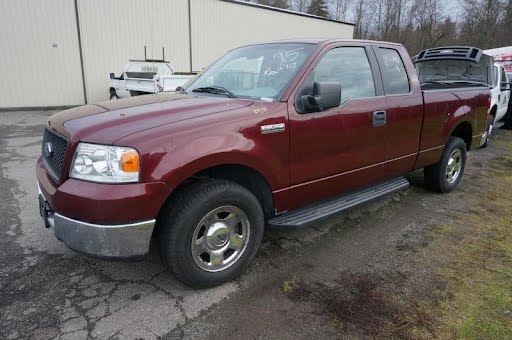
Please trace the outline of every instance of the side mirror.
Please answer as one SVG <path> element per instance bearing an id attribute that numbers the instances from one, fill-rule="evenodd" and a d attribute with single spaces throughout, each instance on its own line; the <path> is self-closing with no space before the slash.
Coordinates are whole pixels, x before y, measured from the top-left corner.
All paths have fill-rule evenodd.
<path id="1" fill-rule="evenodd" d="M 110 79 L 115 79 L 115 74 L 114 73 L 110 73 Z"/>
<path id="2" fill-rule="evenodd" d="M 335 82 L 315 82 L 313 86 L 313 95 L 303 95 L 301 99 L 303 106 L 306 112 L 318 112 L 330 109 L 339 106 L 341 101 L 341 94 L 342 88 L 341 83 Z"/>

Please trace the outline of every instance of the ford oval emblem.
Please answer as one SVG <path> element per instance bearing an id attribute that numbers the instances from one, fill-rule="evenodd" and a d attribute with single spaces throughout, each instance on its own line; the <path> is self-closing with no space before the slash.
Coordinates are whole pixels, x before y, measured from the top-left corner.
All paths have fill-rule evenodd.
<path id="1" fill-rule="evenodd" d="M 45 153 L 45 154 L 47 157 L 51 157 L 53 153 L 53 144 L 51 142 L 47 142 L 45 145 L 44 149 Z"/>

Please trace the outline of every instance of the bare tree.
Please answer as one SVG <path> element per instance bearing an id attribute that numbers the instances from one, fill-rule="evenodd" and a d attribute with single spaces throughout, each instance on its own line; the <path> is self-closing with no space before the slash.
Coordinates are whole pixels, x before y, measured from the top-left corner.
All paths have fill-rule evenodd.
<path id="1" fill-rule="evenodd" d="M 350 0 L 330 0 L 331 16 L 334 19 L 340 21 L 345 21 L 346 19 L 348 9 L 350 2 Z"/>
<path id="2" fill-rule="evenodd" d="M 494 47 L 498 44 L 497 40 L 498 34 L 506 16 L 506 3 L 502 0 L 462 0 L 465 15 L 461 24 L 461 40 L 465 43 L 471 45 L 481 46 L 484 48 Z"/>
<path id="3" fill-rule="evenodd" d="M 368 2 L 367 0 L 356 0 L 353 11 L 353 15 L 355 24 L 354 31 L 354 37 L 360 39 L 365 39 L 369 38 L 370 25 L 370 21 Z"/>
<path id="4" fill-rule="evenodd" d="M 354 38 L 382 40 L 403 43 L 412 55 L 427 48 L 445 45 L 471 45 L 481 48 L 491 48 L 512 45 L 512 0 L 459 0 L 462 10 L 456 18 L 450 13 L 446 13 L 444 0 L 253 0 L 251 1 L 276 7 L 287 8 L 303 12 L 310 12 L 318 15 L 327 16 L 342 21 L 350 21 L 355 23 L 354 32 Z"/>

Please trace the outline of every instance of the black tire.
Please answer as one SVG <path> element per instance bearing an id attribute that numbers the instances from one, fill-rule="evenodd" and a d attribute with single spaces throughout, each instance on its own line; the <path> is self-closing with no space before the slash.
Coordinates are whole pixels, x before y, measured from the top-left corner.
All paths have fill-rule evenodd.
<path id="1" fill-rule="evenodd" d="M 157 225 L 161 256 L 164 263 L 175 276 L 179 280 L 185 284 L 194 288 L 205 288 L 215 286 L 230 281 L 239 276 L 250 263 L 259 248 L 264 230 L 264 218 L 262 209 L 256 197 L 247 189 L 233 182 L 225 180 L 207 180 L 207 181 L 195 183 L 179 193 L 167 204 L 160 214 Z M 203 218 L 216 209 L 225 206 L 232 206 L 241 210 L 246 216 L 250 226 L 246 243 L 244 250 L 240 252 L 239 258 L 227 268 L 214 272 L 207 271 L 199 266 L 194 259 L 192 252 L 192 241 L 196 230 Z M 203 234 L 206 238 L 207 230 Z"/>
<path id="2" fill-rule="evenodd" d="M 495 117 L 491 115 L 492 116 L 489 116 L 486 126 L 486 134 L 485 141 L 480 146 L 480 148 L 484 148 L 487 147 L 491 140 L 491 138 Z"/>
<path id="3" fill-rule="evenodd" d="M 467 154 L 466 145 L 462 139 L 457 137 L 450 137 L 443 151 L 440 161 L 436 164 L 429 166 L 424 169 L 424 182 L 426 187 L 430 190 L 442 193 L 447 193 L 454 189 L 461 179 L 464 172 Z M 460 150 L 461 164 L 460 171 L 454 181 L 450 182 L 447 177 L 447 171 L 448 163 L 452 155 L 457 149 Z"/>
<path id="4" fill-rule="evenodd" d="M 118 98 L 117 94 L 115 90 L 111 90 L 110 93 L 110 100 L 117 100 Z"/>
<path id="5" fill-rule="evenodd" d="M 504 124 L 503 128 L 508 130 L 512 130 L 512 107 L 509 107 L 507 112 L 504 118 Z"/>

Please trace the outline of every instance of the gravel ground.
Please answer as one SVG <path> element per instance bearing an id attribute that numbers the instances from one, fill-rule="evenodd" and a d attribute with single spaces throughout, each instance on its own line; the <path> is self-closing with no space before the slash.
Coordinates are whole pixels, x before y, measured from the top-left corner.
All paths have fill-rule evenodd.
<path id="1" fill-rule="evenodd" d="M 0 112 L 0 185 L 3 194 L 0 198 L 0 338 L 66 339 L 105 338 L 135 339 L 168 338 L 281 338 L 335 338 L 366 335 L 365 325 L 352 321 L 358 327 L 341 329 L 327 313 L 319 312 L 318 303 L 307 302 L 304 297 L 313 293 L 327 302 L 329 294 L 343 294 L 339 281 L 354 277 L 361 283 L 365 277 L 397 281 L 413 272 L 417 285 L 429 288 L 437 284 L 431 275 L 433 263 L 426 256 L 419 261 L 415 249 L 429 242 L 426 232 L 435 226 L 452 221 L 454 214 L 469 209 L 492 178 L 481 179 L 488 162 L 500 152 L 492 146 L 471 153 L 463 180 L 455 191 L 447 195 L 433 194 L 422 188 L 422 171 L 412 173 L 407 176 L 413 185 L 410 189 L 340 215 L 327 221 L 304 229 L 267 231 L 260 251 L 247 273 L 236 281 L 208 290 L 194 291 L 178 283 L 163 267 L 153 243 L 149 254 L 142 262 L 107 262 L 72 252 L 56 239 L 50 230 L 45 229 L 38 214 L 34 166 L 39 153 L 44 122 L 52 112 Z M 296 296 L 285 293 L 290 284 Z"/>

